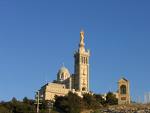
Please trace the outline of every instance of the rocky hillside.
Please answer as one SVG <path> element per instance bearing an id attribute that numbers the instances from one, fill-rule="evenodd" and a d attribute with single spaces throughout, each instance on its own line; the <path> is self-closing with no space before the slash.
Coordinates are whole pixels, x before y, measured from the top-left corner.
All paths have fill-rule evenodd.
<path id="1" fill-rule="evenodd" d="M 93 112 L 94 113 L 150 113 L 150 105 L 145 105 L 137 104 L 133 104 L 131 105 L 118 105 L 112 106 L 105 108 L 100 109 Z"/>

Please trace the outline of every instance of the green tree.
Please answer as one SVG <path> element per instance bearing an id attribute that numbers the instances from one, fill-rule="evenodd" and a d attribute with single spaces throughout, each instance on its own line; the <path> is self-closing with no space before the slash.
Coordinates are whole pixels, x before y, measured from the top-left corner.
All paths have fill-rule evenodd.
<path id="1" fill-rule="evenodd" d="M 11 101 L 7 102 L 1 102 L 0 105 L 0 113 L 35 113 L 35 109 L 34 104 L 30 104 L 32 103 L 32 100 L 26 99 L 24 99 L 23 103 L 22 101 L 17 101 L 17 99 L 13 97 Z M 25 100 L 28 100 L 28 102 L 26 101 Z M 4 111 L 6 112 L 1 112 Z"/>
<path id="2" fill-rule="evenodd" d="M 10 110 L 5 107 L 1 105 L 0 106 L 0 113 L 12 113 L 9 111 Z"/>
<path id="3" fill-rule="evenodd" d="M 94 94 L 94 96 L 96 100 L 99 104 L 104 105 L 105 104 L 105 100 L 102 96 L 101 94 Z"/>
<path id="4" fill-rule="evenodd" d="M 111 92 L 108 92 L 106 98 L 106 103 L 110 105 L 114 105 L 118 104 L 118 100 L 115 95 Z"/>
<path id="5" fill-rule="evenodd" d="M 23 103 L 29 104 L 30 102 L 30 100 L 26 97 L 23 98 Z"/>
<path id="6" fill-rule="evenodd" d="M 14 96 L 11 101 L 13 103 L 17 103 L 17 100 Z"/>
<path id="7" fill-rule="evenodd" d="M 56 96 L 54 105 L 58 111 L 59 110 L 60 110 L 66 113 L 80 113 L 83 107 L 83 102 L 81 98 L 81 97 L 78 96 L 78 95 L 71 92 L 69 92 L 68 95 L 63 97 L 64 96 Z"/>
<path id="8" fill-rule="evenodd" d="M 92 109 L 99 108 L 101 104 L 96 100 L 95 96 L 88 93 L 85 93 L 83 96 L 83 100 L 85 104 L 85 106 L 86 106 L 91 109 L 94 108 Z"/>

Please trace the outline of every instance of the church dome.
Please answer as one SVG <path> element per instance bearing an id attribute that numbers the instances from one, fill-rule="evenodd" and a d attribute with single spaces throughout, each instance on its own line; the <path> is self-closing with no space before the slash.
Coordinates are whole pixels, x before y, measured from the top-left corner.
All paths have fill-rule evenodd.
<path id="1" fill-rule="evenodd" d="M 57 74 L 57 80 L 59 81 L 63 81 L 70 77 L 70 75 L 69 70 L 65 67 L 64 66 L 60 68 Z"/>

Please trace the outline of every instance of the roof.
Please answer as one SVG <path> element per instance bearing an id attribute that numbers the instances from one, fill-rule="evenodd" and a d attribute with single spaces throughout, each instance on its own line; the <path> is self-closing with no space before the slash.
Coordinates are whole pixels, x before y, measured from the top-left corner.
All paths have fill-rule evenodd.
<path id="1" fill-rule="evenodd" d="M 69 74 L 70 74 L 68 69 L 64 66 L 62 66 L 59 70 L 58 72 L 59 74 L 65 72 Z"/>
<path id="2" fill-rule="evenodd" d="M 128 82 L 128 80 L 124 77 L 123 77 L 118 81 L 123 80 Z"/>

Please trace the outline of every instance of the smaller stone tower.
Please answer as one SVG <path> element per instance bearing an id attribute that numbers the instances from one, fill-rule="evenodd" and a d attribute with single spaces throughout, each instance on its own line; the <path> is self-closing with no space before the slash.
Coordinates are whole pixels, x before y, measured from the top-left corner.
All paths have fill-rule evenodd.
<path id="1" fill-rule="evenodd" d="M 128 80 L 124 78 L 121 78 L 118 82 L 118 104 L 130 104 L 130 85 Z"/>

